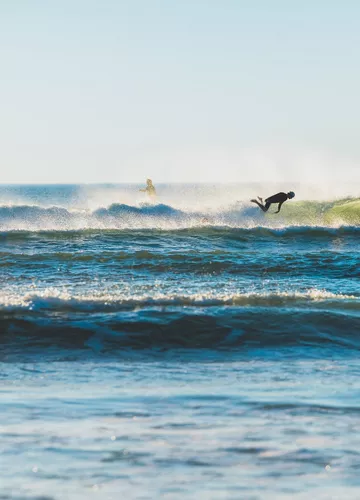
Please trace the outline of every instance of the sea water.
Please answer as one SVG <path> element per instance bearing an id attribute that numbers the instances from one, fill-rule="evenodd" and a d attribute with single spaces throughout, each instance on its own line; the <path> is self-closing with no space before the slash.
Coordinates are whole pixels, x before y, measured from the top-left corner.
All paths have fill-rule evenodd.
<path id="1" fill-rule="evenodd" d="M 264 214 L 247 199 L 261 193 L 253 186 L 157 186 L 159 197 L 150 203 L 136 186 L 3 186 L 0 190 L 0 330 L 1 334 L 0 497 L 6 499 L 170 498 L 312 498 L 323 499 L 360 498 L 360 251 L 360 202 L 353 194 L 344 199 L 319 196 L 307 201 L 300 186 L 296 187 L 297 197 L 283 205 L 281 214 Z"/>

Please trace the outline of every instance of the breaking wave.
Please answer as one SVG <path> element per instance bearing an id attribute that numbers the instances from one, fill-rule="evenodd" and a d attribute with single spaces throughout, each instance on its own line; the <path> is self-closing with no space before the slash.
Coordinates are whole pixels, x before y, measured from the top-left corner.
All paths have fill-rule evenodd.
<path id="1" fill-rule="evenodd" d="M 310 290 L 303 293 L 246 294 L 229 296 L 210 295 L 172 295 L 115 297 L 111 295 L 74 296 L 58 293 L 52 295 L 48 293 L 22 296 L 1 296 L 0 327 L 2 341 L 2 351 L 6 356 L 6 347 L 20 344 L 21 348 L 32 345 L 39 347 L 60 347 L 103 351 L 130 349 L 144 350 L 181 348 L 200 349 L 241 349 L 253 346 L 259 347 L 278 346 L 327 346 L 336 345 L 349 348 L 360 349 L 360 297 L 330 293 L 319 290 Z"/>
<path id="2" fill-rule="evenodd" d="M 325 227 L 329 230 L 343 227 L 350 228 L 360 228 L 360 199 L 355 199 L 327 202 L 292 202 L 283 207 L 281 214 L 261 213 L 258 208 L 249 204 L 239 203 L 214 211 L 206 210 L 199 212 L 181 210 L 165 204 L 132 206 L 124 204 L 115 204 L 92 211 L 82 210 L 72 210 L 57 206 L 46 208 L 38 206 L 20 205 L 0 207 L 0 231 L 49 231 L 54 230 L 61 231 L 92 230 L 131 230 L 148 229 L 171 230 L 204 227 L 223 227 L 248 229 L 261 228 L 286 232 L 289 226 L 295 226 L 297 231 L 302 231 L 306 228 L 312 228 L 313 232 Z"/>
<path id="3" fill-rule="evenodd" d="M 150 295 L 122 294 L 101 292 L 84 295 L 78 295 L 53 289 L 34 293 L 26 293 L 0 294 L 0 311 L 31 311 L 36 312 L 49 310 L 81 312 L 90 311 L 94 312 L 119 311 L 142 307 L 166 307 L 171 306 L 204 307 L 227 306 L 256 307 L 289 307 L 304 308 L 315 307 L 319 309 L 347 308 L 360 311 L 360 296 L 355 295 L 337 294 L 325 291 L 314 289 L 303 292 L 252 293 L 234 294 L 221 294 L 214 292 L 199 294 L 169 294 L 159 293 Z"/>

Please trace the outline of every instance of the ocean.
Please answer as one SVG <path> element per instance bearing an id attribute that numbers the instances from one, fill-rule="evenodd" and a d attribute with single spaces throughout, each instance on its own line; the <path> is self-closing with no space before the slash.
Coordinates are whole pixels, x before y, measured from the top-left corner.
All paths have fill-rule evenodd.
<path id="1" fill-rule="evenodd" d="M 286 186 L 228 185 L 157 185 L 158 199 L 151 203 L 136 185 L 0 186 L 0 370 L 1 392 L 0 499 L 60 500 L 98 498 L 156 499 L 282 499 L 291 498 L 342 499 L 360 498 L 360 248 L 360 188 L 351 185 L 330 193 L 315 186 L 291 185 L 297 196 L 283 205 L 280 214 L 263 213 L 248 200 L 257 195 L 269 196 Z"/>

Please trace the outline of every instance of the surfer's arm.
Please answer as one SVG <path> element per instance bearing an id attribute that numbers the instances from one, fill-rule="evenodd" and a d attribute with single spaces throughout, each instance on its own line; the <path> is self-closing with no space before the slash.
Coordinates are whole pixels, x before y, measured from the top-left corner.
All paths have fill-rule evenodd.
<path id="1" fill-rule="evenodd" d="M 140 192 L 146 192 L 147 191 L 146 188 L 144 189 L 139 189 Z"/>
<path id="2" fill-rule="evenodd" d="M 280 202 L 278 206 L 278 210 L 274 213 L 279 213 L 281 209 L 281 207 L 284 202 Z"/>

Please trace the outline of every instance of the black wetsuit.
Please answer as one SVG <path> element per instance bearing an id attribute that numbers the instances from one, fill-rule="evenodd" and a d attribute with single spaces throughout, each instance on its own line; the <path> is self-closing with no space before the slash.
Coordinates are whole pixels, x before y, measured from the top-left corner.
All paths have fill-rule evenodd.
<path id="1" fill-rule="evenodd" d="M 265 205 L 258 204 L 261 209 L 265 212 L 270 208 L 271 204 L 275 203 L 279 203 L 277 212 L 279 212 L 283 203 L 287 200 L 288 200 L 288 196 L 285 192 L 280 192 L 266 199 L 265 200 Z"/>

